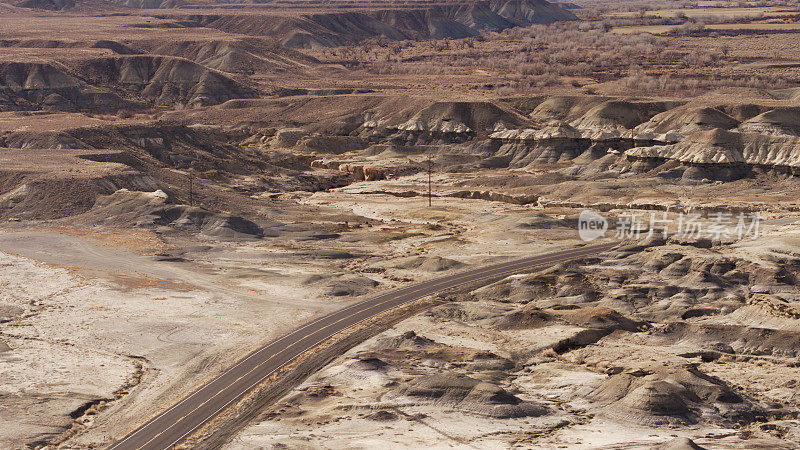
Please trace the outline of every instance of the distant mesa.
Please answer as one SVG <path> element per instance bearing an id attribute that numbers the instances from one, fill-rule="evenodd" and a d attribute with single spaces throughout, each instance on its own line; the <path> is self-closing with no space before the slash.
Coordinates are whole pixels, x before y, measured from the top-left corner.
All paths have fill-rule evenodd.
<path id="1" fill-rule="evenodd" d="M 213 105 L 237 98 L 254 98 L 258 96 L 257 92 L 234 81 L 223 74 L 182 58 L 134 55 L 87 59 L 63 64 L 39 62 L 0 62 L 0 94 L 9 99 L 4 106 L 25 110 L 38 109 L 62 111 L 75 111 L 88 110 L 96 112 L 140 109 L 146 105 L 142 100 L 155 105 L 172 105 L 179 102 L 189 106 Z"/>
<path id="2" fill-rule="evenodd" d="M 52 10 L 63 10 L 72 8 L 76 5 L 74 0 L 24 0 L 16 3 L 16 6 L 33 9 Z"/>
<path id="3" fill-rule="evenodd" d="M 537 23 L 549 23 L 578 19 L 573 13 L 559 6 L 544 0 L 509 0 L 505 1 L 482 1 L 453 5 L 432 6 L 424 9 L 380 9 L 372 11 L 356 12 L 351 11 L 305 14 L 294 16 L 248 15 L 195 15 L 186 18 L 202 26 L 243 34 L 272 37 L 288 48 L 320 48 L 355 44 L 370 39 L 380 38 L 392 40 L 419 39 L 459 39 L 478 35 L 480 30 L 500 31 L 509 28 Z"/>

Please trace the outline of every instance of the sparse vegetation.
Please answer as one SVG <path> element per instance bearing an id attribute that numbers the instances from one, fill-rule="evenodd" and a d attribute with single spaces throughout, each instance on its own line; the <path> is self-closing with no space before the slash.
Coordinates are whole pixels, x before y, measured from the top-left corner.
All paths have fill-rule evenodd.
<path id="1" fill-rule="evenodd" d="M 799 80 L 782 74 L 734 72 L 727 63 L 730 49 L 724 45 L 706 46 L 678 45 L 668 37 L 646 33 L 618 34 L 609 32 L 615 25 L 606 21 L 551 24 L 509 29 L 501 32 L 485 32 L 478 38 L 422 42 L 372 42 L 361 46 L 324 50 L 314 55 L 324 62 L 343 64 L 380 76 L 466 76 L 485 73 L 500 81 L 491 84 L 502 95 L 510 95 L 544 87 L 604 83 L 620 80 L 624 89 L 642 93 L 657 92 L 675 95 L 695 95 L 700 92 L 726 87 L 746 87 L 776 89 L 791 86 Z M 673 36 L 685 37 L 704 32 L 705 22 L 687 20 L 681 25 L 677 25 L 668 32 Z M 632 60 L 637 69 L 630 70 Z"/>
<path id="2" fill-rule="evenodd" d="M 103 448 L 191 391 L 198 395 L 170 410 L 184 422 L 153 421 L 151 447 L 166 448 L 195 419 L 218 413 L 220 380 L 198 391 L 196 385 L 235 365 L 234 386 L 260 386 L 224 420 L 210 422 L 183 447 L 215 447 L 204 431 L 237 448 L 292 447 L 479 447 L 788 448 L 800 441 L 800 368 L 800 201 L 800 7 L 792 0 L 580 0 L 554 5 L 543 0 L 255 0 L 0 0 L 0 371 L 5 378 L 0 394 L 0 448 Z M 600 254 L 577 229 L 589 210 L 607 253 Z M 310 374 L 309 380 L 263 412 L 258 406 Z M 338 340 L 307 348 L 331 330 Z M 278 335 L 286 339 L 250 353 Z M 408 308 L 384 310 L 406 298 Z M 372 340 L 384 325 L 397 327 Z M 292 333 L 316 316 L 323 319 Z"/>

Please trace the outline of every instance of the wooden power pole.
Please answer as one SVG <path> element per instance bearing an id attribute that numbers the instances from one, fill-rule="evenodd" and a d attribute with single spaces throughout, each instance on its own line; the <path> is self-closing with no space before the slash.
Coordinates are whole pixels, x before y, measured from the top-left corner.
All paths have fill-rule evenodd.
<path id="1" fill-rule="evenodd" d="M 193 176 L 192 172 L 187 174 L 188 180 L 188 190 L 189 202 L 189 206 L 192 207 L 194 206 L 194 202 L 193 181 Z"/>
<path id="2" fill-rule="evenodd" d="M 431 184 L 432 164 L 432 160 L 430 156 L 428 156 L 428 189 L 428 199 L 429 207 L 433 206 L 432 205 L 432 191 Z"/>

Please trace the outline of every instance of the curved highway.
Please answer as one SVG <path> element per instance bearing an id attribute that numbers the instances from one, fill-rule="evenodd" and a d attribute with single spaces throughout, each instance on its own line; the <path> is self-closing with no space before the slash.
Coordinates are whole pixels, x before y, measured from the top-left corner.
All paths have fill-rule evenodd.
<path id="1" fill-rule="evenodd" d="M 553 265 L 566 261 L 594 255 L 611 249 L 620 243 L 611 243 L 588 245 L 477 268 L 429 280 L 387 292 L 352 305 L 311 322 L 255 351 L 211 381 L 111 446 L 111 450 L 131 450 L 135 449 L 164 450 L 176 445 L 244 396 L 268 377 L 306 352 L 338 333 L 382 313 L 421 298 L 465 285 L 485 285 L 505 276 L 526 271 L 536 267 Z"/>

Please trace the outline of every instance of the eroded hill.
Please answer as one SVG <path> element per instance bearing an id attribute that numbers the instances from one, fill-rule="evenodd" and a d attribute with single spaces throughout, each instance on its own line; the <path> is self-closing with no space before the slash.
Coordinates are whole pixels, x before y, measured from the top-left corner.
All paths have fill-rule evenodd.
<path id="1" fill-rule="evenodd" d="M 797 228 L 800 127 L 795 70 L 797 58 L 791 6 L 765 7 L 755 19 L 706 16 L 710 29 L 701 28 L 692 8 L 660 17 L 528 0 L 462 2 L 217 4 L 203 1 L 33 1 L 0 3 L 0 286 L 0 371 L 9 375 L 0 392 L 0 410 L 12 425 L 0 428 L 0 446 L 103 447 L 263 343 L 356 298 L 482 264 L 579 246 L 578 216 L 586 208 L 608 218 L 610 239 L 630 215 L 640 218 L 645 236 L 651 219 L 677 222 L 694 215 L 705 221 L 757 214 L 768 221 L 757 237 L 652 238 L 591 259 L 513 276 L 474 292 L 438 298 L 436 307 L 367 342 L 304 383 L 243 432 L 227 429 L 231 448 L 274 446 L 533 446 L 792 447 L 797 435 Z M 737 36 L 730 26 L 783 26 L 781 32 Z M 661 35 L 621 32 L 636 26 L 668 28 Z"/>

